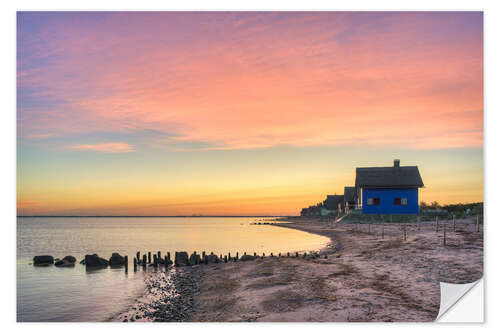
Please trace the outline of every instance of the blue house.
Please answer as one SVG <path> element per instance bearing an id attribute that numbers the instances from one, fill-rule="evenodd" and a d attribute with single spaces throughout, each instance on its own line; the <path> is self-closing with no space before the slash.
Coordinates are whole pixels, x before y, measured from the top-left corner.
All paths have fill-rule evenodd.
<path id="1" fill-rule="evenodd" d="M 424 185 L 417 166 L 400 166 L 400 161 L 396 159 L 392 167 L 376 167 L 356 168 L 356 182 L 355 180 L 356 194 L 358 207 L 361 206 L 364 214 L 418 214 L 418 189 Z"/>

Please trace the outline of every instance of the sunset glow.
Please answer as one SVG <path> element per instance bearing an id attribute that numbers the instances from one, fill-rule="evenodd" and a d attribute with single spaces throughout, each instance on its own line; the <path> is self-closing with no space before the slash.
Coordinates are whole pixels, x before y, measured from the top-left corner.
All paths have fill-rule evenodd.
<path id="1" fill-rule="evenodd" d="M 297 215 L 301 208 L 323 200 L 327 194 L 342 193 L 344 186 L 353 185 L 356 166 L 390 166 L 395 157 L 404 165 L 418 165 L 424 182 L 421 200 L 447 203 L 483 201 L 483 16 L 480 12 L 390 13 L 379 12 L 257 13 L 182 13 L 125 13 L 38 13 L 20 12 L 17 18 L 17 81 L 18 121 L 17 191 L 18 215 Z"/>

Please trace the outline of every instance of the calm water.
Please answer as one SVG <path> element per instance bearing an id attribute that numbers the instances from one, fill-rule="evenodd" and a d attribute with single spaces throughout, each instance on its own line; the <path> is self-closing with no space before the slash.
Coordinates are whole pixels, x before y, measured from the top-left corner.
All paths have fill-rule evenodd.
<path id="1" fill-rule="evenodd" d="M 134 274 L 132 264 L 127 275 L 123 269 L 101 269 L 87 272 L 84 266 L 77 263 L 74 268 L 38 267 L 31 266 L 33 255 L 48 254 L 60 259 L 68 254 L 75 256 L 78 262 L 87 254 L 96 253 L 107 259 L 114 252 L 129 256 L 130 262 L 137 252 L 160 251 L 164 254 L 177 251 L 200 252 L 205 251 L 219 254 L 253 252 L 261 253 L 316 250 L 325 246 L 329 239 L 295 230 L 263 225 L 249 225 L 261 218 L 17 218 L 17 321 L 104 321 L 124 309 L 145 291 L 143 281 L 145 273 L 140 270 Z"/>

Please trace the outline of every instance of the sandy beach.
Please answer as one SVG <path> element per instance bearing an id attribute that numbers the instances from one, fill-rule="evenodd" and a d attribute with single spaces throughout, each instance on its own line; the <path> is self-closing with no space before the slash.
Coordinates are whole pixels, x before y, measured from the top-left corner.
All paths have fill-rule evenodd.
<path id="1" fill-rule="evenodd" d="M 118 321 L 253 321 L 276 322 L 286 321 L 301 322 L 306 321 L 335 322 L 394 321 L 417 322 L 434 321 L 439 311 L 440 291 L 439 282 L 458 283 L 469 283 L 477 280 L 483 276 L 483 239 L 482 224 L 478 233 L 472 219 L 457 221 L 455 233 L 449 220 L 447 225 L 446 245 L 443 245 L 443 224 L 436 233 L 434 223 L 406 224 L 406 242 L 404 238 L 404 230 L 401 224 L 385 224 L 382 239 L 382 225 L 371 224 L 343 223 L 332 224 L 313 218 L 291 218 L 270 226 L 254 226 L 263 227 L 292 228 L 329 237 L 332 243 L 315 255 L 300 256 L 282 254 L 281 259 L 276 254 L 253 260 L 175 268 L 165 272 L 151 273 L 148 288 L 149 292 L 131 309 L 112 319 Z M 172 296 L 172 282 L 180 293 Z"/>

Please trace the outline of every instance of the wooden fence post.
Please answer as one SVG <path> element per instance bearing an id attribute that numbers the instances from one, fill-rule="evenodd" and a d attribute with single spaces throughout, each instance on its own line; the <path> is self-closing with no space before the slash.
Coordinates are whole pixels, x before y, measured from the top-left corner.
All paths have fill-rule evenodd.
<path id="1" fill-rule="evenodd" d="M 137 263 L 138 262 L 140 262 L 140 254 L 139 250 L 136 254 Z"/>
<path id="2" fill-rule="evenodd" d="M 443 246 L 446 246 L 446 226 L 444 223 L 443 228 Z"/>
<path id="3" fill-rule="evenodd" d="M 126 256 L 124 256 L 125 266 L 125 270 L 127 273 L 128 269 L 128 255 Z"/>
<path id="4" fill-rule="evenodd" d="M 148 252 L 148 264 L 151 263 L 151 252 Z"/>
<path id="5" fill-rule="evenodd" d="M 439 228 L 438 220 L 438 216 L 436 216 L 435 225 L 435 232 L 438 232 L 438 226 Z"/>
<path id="6" fill-rule="evenodd" d="M 145 253 L 143 256 L 142 264 L 144 268 L 145 266 L 146 268 L 147 261 L 147 257 Z"/>
<path id="7" fill-rule="evenodd" d="M 133 264 L 134 268 L 134 272 L 138 271 L 137 270 L 137 258 L 134 257 Z"/>

